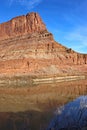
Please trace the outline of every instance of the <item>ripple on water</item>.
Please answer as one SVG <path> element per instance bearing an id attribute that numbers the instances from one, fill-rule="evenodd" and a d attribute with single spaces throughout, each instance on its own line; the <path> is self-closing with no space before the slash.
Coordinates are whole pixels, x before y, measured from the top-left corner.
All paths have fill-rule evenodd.
<path id="1" fill-rule="evenodd" d="M 50 123 L 47 129 L 48 130 L 87 130 L 87 96 L 80 96 L 80 97 L 73 101 L 69 103 L 64 106 L 62 106 L 56 109 L 55 113 L 54 111 L 55 116 Z"/>

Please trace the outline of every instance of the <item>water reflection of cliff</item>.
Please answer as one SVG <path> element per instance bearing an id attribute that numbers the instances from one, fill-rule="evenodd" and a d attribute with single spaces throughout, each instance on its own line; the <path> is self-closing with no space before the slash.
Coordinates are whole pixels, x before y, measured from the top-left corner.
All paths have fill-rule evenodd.
<path id="1" fill-rule="evenodd" d="M 51 122 L 47 130 L 87 130 L 87 96 L 82 96 L 78 98 L 74 101 L 72 102 L 71 102 L 64 106 L 57 108 L 55 112 L 55 117 Z"/>
<path id="2" fill-rule="evenodd" d="M 78 97 L 81 95 L 86 95 L 87 93 L 87 80 L 80 80 L 82 81 L 66 82 L 59 83 L 53 84 L 37 85 L 37 86 L 21 88 L 17 87 L 15 89 L 10 87 L 6 88 L 4 85 L 4 88 L 0 88 L 0 130 L 46 130 L 48 127 L 49 122 L 54 118 L 54 114 L 55 108 L 59 108 L 60 104 L 61 106 L 71 101 L 77 97 Z M 69 117 L 69 113 L 68 109 L 69 105 L 67 105 L 67 113 L 68 111 L 67 119 Z M 51 129 L 56 130 L 58 130 L 52 127 Z M 63 124 L 64 123 L 60 123 L 62 127 Z M 73 111 L 69 112 L 72 113 L 73 113 Z M 64 112 L 64 108 L 62 108 L 63 110 Z M 56 127 L 58 124 L 57 122 Z M 63 113 L 66 114 L 66 112 Z M 73 108 L 75 109 L 74 106 Z M 75 115 L 77 114 L 72 114 Z M 65 118 L 66 120 L 66 117 L 64 117 Z M 70 119 L 68 122 L 69 123 Z M 61 126 L 60 128 L 62 129 Z M 55 119 L 56 121 L 56 118 Z"/>

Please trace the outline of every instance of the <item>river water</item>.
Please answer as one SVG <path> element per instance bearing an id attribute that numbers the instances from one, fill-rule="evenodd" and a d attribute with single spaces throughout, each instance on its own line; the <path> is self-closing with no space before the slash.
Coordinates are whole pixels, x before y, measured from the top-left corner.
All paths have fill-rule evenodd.
<path id="1" fill-rule="evenodd" d="M 76 80 L 78 81 L 68 82 L 64 82 L 52 84 L 46 84 L 36 85 L 32 87 L 28 86 L 1 86 L 0 89 L 0 130 L 87 130 L 87 95 L 87 80 Z"/>
<path id="2" fill-rule="evenodd" d="M 50 123 L 47 129 L 48 130 L 87 130 L 87 96 L 80 96 L 80 97 L 69 103 L 63 106 L 61 106 L 55 109 L 57 110 L 54 111 L 54 115 L 55 115 L 51 122 Z"/>

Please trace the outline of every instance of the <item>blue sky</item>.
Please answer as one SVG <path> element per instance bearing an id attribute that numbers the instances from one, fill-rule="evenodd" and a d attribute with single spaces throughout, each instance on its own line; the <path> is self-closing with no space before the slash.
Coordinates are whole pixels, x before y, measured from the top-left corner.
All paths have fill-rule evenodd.
<path id="1" fill-rule="evenodd" d="M 0 5 L 0 23 L 7 21 L 16 16 L 26 14 L 29 12 L 38 12 L 42 18 L 46 25 L 50 33 L 51 32 L 52 32 L 56 41 L 66 46 L 75 50 L 76 51 L 83 53 L 87 53 L 87 0 L 0 0 L 2 1 Z"/>

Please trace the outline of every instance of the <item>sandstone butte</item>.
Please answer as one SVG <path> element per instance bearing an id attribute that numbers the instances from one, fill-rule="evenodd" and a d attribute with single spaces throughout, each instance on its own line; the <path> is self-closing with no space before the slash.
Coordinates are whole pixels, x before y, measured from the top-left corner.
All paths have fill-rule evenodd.
<path id="1" fill-rule="evenodd" d="M 0 75 L 47 75 L 67 74 L 86 73 L 87 71 L 87 54 L 82 54 L 78 53 L 73 50 L 62 45 L 54 40 L 52 33 L 49 33 L 45 25 L 40 17 L 38 13 L 35 13 L 33 12 L 26 15 L 25 15 L 14 18 L 11 20 L 7 22 L 0 24 Z"/>

